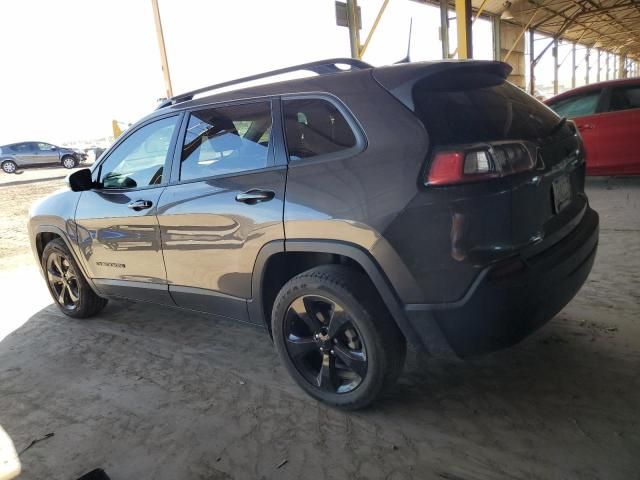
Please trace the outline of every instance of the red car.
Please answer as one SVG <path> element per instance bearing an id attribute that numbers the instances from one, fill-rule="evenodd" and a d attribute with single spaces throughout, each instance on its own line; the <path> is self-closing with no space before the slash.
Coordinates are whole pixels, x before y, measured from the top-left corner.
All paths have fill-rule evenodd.
<path id="1" fill-rule="evenodd" d="M 587 175 L 640 175 L 640 78 L 633 78 L 596 83 L 567 91 L 544 102 L 558 114 L 575 122 L 583 138 L 587 154 Z"/>

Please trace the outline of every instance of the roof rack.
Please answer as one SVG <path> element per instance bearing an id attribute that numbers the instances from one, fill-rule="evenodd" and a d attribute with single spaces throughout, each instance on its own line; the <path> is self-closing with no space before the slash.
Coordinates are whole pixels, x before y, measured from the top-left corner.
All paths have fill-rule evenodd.
<path id="1" fill-rule="evenodd" d="M 352 67 L 351 69 L 363 69 L 372 68 L 372 66 L 360 60 L 351 58 L 334 58 L 332 59 L 322 60 L 274 70 L 208 86 L 184 93 L 162 101 L 158 106 L 157 109 L 163 108 L 170 105 L 186 101 L 192 100 L 195 95 L 222 88 L 251 81 L 297 71 L 309 71 L 314 72 L 320 75 L 340 72 L 344 70 L 337 67 L 340 65 L 348 65 Z"/>

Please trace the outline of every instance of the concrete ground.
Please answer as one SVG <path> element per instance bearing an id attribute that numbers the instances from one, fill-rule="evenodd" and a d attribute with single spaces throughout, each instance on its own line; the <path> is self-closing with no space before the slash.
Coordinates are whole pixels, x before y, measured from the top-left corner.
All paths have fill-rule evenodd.
<path id="1" fill-rule="evenodd" d="M 0 187 L 0 204 L 3 214 L 0 242 L 0 422 L 19 450 L 50 432 L 56 434 L 22 453 L 23 479 L 74 479 L 97 466 L 105 469 L 112 479 L 348 478 L 384 479 L 435 478 L 451 480 L 494 479 L 639 479 L 640 467 L 640 179 L 594 180 L 588 182 L 588 193 L 601 218 L 600 248 L 593 272 L 578 296 L 544 328 L 515 348 L 463 362 L 442 361 L 411 353 L 397 388 L 367 411 L 344 413 L 327 408 L 307 397 L 287 376 L 264 333 L 259 329 L 207 316 L 128 302 L 112 302 L 99 317 L 85 322 L 66 318 L 53 307 L 29 251 L 24 226 L 28 205 L 35 199 L 61 186 L 59 181 Z"/>

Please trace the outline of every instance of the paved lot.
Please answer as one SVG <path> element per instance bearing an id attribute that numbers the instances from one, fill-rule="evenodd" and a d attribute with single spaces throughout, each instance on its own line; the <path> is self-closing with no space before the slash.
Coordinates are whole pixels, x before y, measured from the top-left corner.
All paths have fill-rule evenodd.
<path id="1" fill-rule="evenodd" d="M 0 422 L 19 449 L 52 431 L 56 435 L 35 445 L 21 456 L 25 479 L 74 479 L 94 467 L 103 467 L 113 479 L 341 478 L 401 479 L 416 478 L 460 480 L 505 478 L 528 479 L 636 479 L 640 471 L 640 226 L 640 180 L 591 180 L 587 190 L 601 215 L 602 227 L 599 255 L 589 281 L 573 302 L 537 334 L 510 350 L 463 362 L 439 361 L 410 353 L 406 371 L 396 390 L 367 411 L 347 414 L 328 409 L 305 396 L 287 377 L 262 330 L 211 317 L 128 302 L 112 302 L 98 318 L 88 321 L 69 320 L 52 307 L 28 251 L 23 228 L 28 202 L 60 186 L 59 181 L 0 188 L 0 204 L 4 211 L 0 241 L 0 300 L 3 306 L 0 328 Z"/>

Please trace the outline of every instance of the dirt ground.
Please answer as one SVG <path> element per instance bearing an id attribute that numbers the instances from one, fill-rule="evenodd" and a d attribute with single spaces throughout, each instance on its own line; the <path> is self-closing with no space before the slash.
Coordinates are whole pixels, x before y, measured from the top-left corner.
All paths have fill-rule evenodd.
<path id="1" fill-rule="evenodd" d="M 52 306 L 29 251 L 23 222 L 31 201 L 61 186 L 59 181 L 0 187 L 0 204 L 3 214 L 0 242 L 0 422 L 19 450 L 48 433 L 56 433 L 22 453 L 23 479 L 74 479 L 97 466 L 105 469 L 112 479 L 252 479 L 299 478 L 406 479 L 413 478 L 457 480 L 490 479 L 640 479 L 640 179 L 593 180 L 587 185 L 591 201 L 601 215 L 600 247 L 593 272 L 579 295 L 544 328 L 515 348 L 463 362 L 435 360 L 412 352 L 397 388 L 365 412 L 345 413 L 329 409 L 305 396 L 285 374 L 263 330 L 211 317 L 129 302 L 111 302 L 100 316 L 87 322 L 67 319 Z"/>

